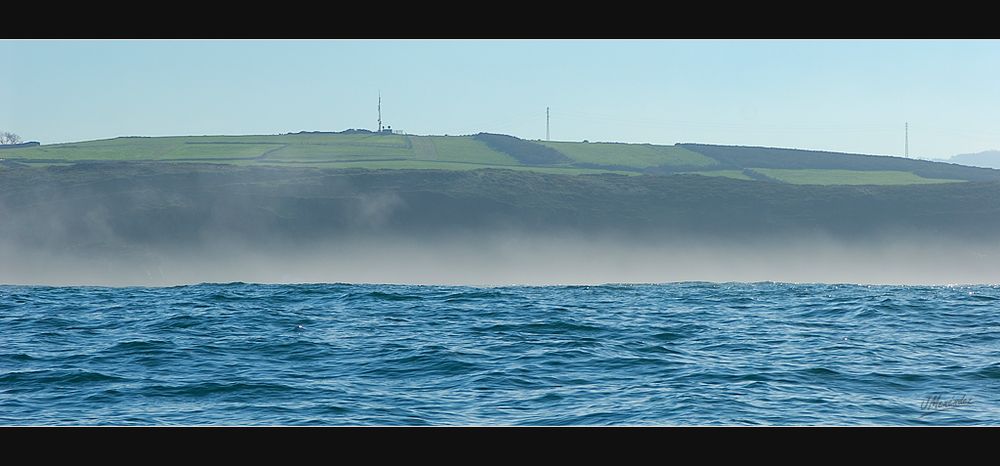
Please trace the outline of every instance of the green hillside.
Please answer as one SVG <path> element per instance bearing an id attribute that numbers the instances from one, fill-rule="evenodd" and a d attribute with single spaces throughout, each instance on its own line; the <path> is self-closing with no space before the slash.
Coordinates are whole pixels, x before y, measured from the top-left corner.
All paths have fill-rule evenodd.
<path id="1" fill-rule="evenodd" d="M 678 144 L 678 146 L 697 152 L 718 161 L 720 168 L 751 170 L 762 174 L 761 169 L 796 170 L 811 170 L 795 178 L 805 180 L 823 171 L 829 171 L 830 177 L 837 178 L 840 171 L 887 172 L 887 184 L 898 184 L 899 177 L 888 172 L 907 172 L 923 179 L 936 180 L 991 181 L 1000 179 L 1000 171 L 939 162 L 935 162 L 890 156 L 879 156 L 792 149 L 760 147 L 726 146 L 699 144 Z M 817 184 L 829 184 L 824 180 L 819 178 Z"/>
<path id="2" fill-rule="evenodd" d="M 698 153 L 679 146 L 667 146 L 644 144 L 604 143 L 556 142 L 541 142 L 540 144 L 556 149 L 577 162 L 598 165 L 622 165 L 635 168 L 645 168 L 663 166 L 686 167 L 710 167 L 719 164 L 715 160 Z"/>
<path id="3" fill-rule="evenodd" d="M 341 133 L 310 132 L 276 135 L 150 137 L 127 137 L 83 142 L 0 149 L 0 165 L 12 163 L 38 167 L 86 162 L 125 161 L 228 164 L 244 166 L 284 166 L 324 168 L 469 170 L 495 168 L 573 175 L 604 173 L 635 175 L 693 174 L 787 184 L 842 185 L 897 185 L 1000 180 L 1000 171 L 904 158 L 775 148 L 681 144 L 671 146 L 644 144 L 530 141 L 504 135 L 482 133 L 462 136 L 425 136 L 377 133 L 364 130 L 349 130 Z"/>
<path id="4" fill-rule="evenodd" d="M 872 171 L 825 169 L 758 169 L 754 171 L 776 180 L 792 184 L 827 185 L 897 185 L 943 183 L 956 182 L 961 180 L 925 178 L 910 172 L 898 171 Z"/>

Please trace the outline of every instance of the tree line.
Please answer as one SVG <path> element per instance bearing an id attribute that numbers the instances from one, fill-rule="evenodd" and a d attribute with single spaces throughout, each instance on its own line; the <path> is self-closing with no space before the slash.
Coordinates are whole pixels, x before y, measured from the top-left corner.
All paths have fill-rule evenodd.
<path id="1" fill-rule="evenodd" d="M 0 144 L 19 144 L 23 142 L 20 136 L 12 132 L 0 131 Z"/>

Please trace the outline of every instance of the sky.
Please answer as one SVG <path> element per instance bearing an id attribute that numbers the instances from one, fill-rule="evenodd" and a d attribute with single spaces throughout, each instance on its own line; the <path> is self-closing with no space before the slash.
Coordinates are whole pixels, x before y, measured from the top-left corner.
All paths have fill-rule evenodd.
<path id="1" fill-rule="evenodd" d="M 559 141 L 602 141 L 663 144 L 683 142 L 781 147 L 888 155 L 904 155 L 904 125 L 909 124 L 909 155 L 918 158 L 947 158 L 953 155 L 1000 148 L 1000 40 L 0 40 L 0 129 L 46 144 L 134 136 L 274 134 L 303 131 L 336 131 L 377 127 L 377 98 L 381 92 L 383 123 L 409 134 L 445 134 L 504 133 L 531 140 L 546 138 L 546 107 L 550 108 L 551 139 Z"/>

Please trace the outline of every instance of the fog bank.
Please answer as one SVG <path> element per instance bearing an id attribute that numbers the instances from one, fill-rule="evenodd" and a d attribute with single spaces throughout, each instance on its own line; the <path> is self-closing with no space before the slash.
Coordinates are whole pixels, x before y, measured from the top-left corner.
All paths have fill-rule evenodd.
<path id="1" fill-rule="evenodd" d="M 656 240 L 608 236 L 597 237 L 571 233 L 548 235 L 507 233 L 433 238 L 381 237 L 267 246 L 220 241 L 186 249 L 143 249 L 57 252 L 0 245 L 0 284 L 139 286 L 163 286 L 209 282 L 297 283 L 382 283 L 496 286 L 517 284 L 534 285 L 627 283 L 657 283 L 681 281 L 900 284 L 1000 284 L 1000 242 L 974 244 L 939 239 L 890 237 L 862 242 L 847 242 L 820 236 L 739 242 L 703 239 L 693 237 Z"/>
<path id="2" fill-rule="evenodd" d="M 329 170 L 128 163 L 96 163 L 43 169 L 6 167 L 0 173 L 0 284 L 85 285 L 171 285 L 210 282 L 302 283 L 314 282 L 442 284 L 465 285 L 647 283 L 682 281 L 752 281 L 928 284 L 999 283 L 1000 274 L 1000 182 L 902 186 L 803 186 L 690 175 L 660 176 L 571 176 L 497 170 L 452 171 L 402 170 Z"/>

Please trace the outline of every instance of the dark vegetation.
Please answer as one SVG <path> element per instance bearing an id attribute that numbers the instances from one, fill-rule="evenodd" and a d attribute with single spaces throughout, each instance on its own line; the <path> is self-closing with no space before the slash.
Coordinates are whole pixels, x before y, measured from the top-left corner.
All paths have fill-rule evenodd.
<path id="1" fill-rule="evenodd" d="M 507 135 L 486 133 L 479 133 L 473 137 L 483 142 L 493 149 L 508 154 L 522 164 L 531 166 L 536 165 L 552 165 L 573 162 L 570 158 L 555 149 L 539 144 Z"/>
<path id="2" fill-rule="evenodd" d="M 670 238 L 718 237 L 735 241 L 819 233 L 841 238 L 862 238 L 894 232 L 915 232 L 959 238 L 994 238 L 1000 231 L 1000 181 L 901 186 L 802 186 L 691 175 L 654 176 L 592 175 L 571 176 L 507 170 L 443 171 L 433 170 L 343 170 L 126 162 L 103 162 L 41 168 L 3 167 L 0 173 L 0 243 L 48 248 L 130 248 L 152 246 L 191 247 L 207 240 L 253 242 L 262 248 L 344 237 L 392 234 L 415 240 L 443 235 L 513 231 L 541 233 L 570 231 Z"/>

